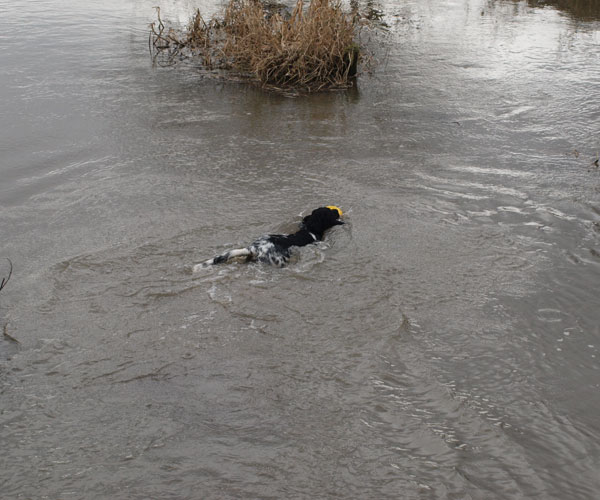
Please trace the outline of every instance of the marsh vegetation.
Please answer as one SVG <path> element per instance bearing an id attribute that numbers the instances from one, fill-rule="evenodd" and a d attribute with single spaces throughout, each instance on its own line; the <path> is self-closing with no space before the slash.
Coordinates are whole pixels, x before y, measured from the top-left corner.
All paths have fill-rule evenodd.
<path id="1" fill-rule="evenodd" d="M 206 70 L 227 70 L 227 75 L 249 79 L 269 88 L 311 91 L 350 87 L 357 72 L 359 60 L 364 57 L 358 39 L 361 26 L 361 16 L 355 6 L 346 11 L 338 0 L 314 0 L 307 6 L 299 0 L 291 11 L 278 4 L 270 4 L 257 0 L 230 0 L 221 16 L 206 21 L 198 9 L 185 29 L 170 27 L 163 21 L 157 7 L 157 19 L 151 26 L 150 43 L 154 56 L 169 64 L 181 57 L 195 57 Z"/>

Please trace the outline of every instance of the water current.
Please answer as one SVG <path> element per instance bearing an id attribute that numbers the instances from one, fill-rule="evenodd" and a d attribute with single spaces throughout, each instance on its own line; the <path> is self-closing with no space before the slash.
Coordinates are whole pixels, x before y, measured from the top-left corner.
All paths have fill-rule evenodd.
<path id="1" fill-rule="evenodd" d="M 600 487 L 600 181 L 600 31 L 597 1 L 584 11 L 505 0 L 409 0 L 367 5 L 383 16 L 387 30 L 362 33 L 379 62 L 348 91 L 289 97 L 213 77 L 187 61 L 169 68 L 153 65 L 148 50 L 148 26 L 159 3 L 163 17 L 184 23 L 197 4 L 178 0 L 139 0 L 91 2 L 0 0 L 0 277 L 7 276 L 10 258 L 15 271 L 0 295 L 0 491 L 1 499 L 144 498 L 593 499 Z M 328 203 L 342 207 L 347 224 L 331 230 L 322 243 L 300 249 L 287 269 L 233 263 L 193 275 L 190 266 L 230 247 L 244 246 L 263 233 L 294 230 L 301 214 Z M 215 13 L 220 4 L 204 3 L 202 12 Z"/>

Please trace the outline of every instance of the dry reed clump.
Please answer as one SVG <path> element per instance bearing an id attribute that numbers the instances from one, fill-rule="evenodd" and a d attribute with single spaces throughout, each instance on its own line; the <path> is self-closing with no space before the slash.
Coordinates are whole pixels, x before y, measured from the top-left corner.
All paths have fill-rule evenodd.
<path id="1" fill-rule="evenodd" d="M 184 33 L 179 33 L 171 29 L 167 30 L 160 19 L 152 25 L 153 47 L 158 51 L 167 51 L 171 56 L 187 51 L 198 57 L 207 69 L 230 69 L 254 79 L 266 86 L 285 89 L 291 88 L 312 91 L 328 88 L 342 88 L 350 86 L 353 78 L 356 74 L 358 61 L 361 54 L 356 39 L 358 31 L 358 16 L 344 11 L 339 0 L 313 0 L 306 9 L 303 0 L 298 0 L 291 14 L 287 16 L 268 7 L 258 0 L 230 0 L 225 10 L 223 18 L 204 22 L 198 10 Z"/>

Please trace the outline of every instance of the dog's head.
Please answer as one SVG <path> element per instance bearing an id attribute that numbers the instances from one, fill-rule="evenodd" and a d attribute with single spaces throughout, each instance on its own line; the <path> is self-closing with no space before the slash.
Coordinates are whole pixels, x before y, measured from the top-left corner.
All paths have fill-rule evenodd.
<path id="1" fill-rule="evenodd" d="M 339 220 L 342 215 L 342 210 L 335 206 L 327 206 L 313 210 L 311 214 L 303 218 L 302 224 L 306 230 L 314 234 L 318 239 L 322 239 L 323 233 L 328 229 L 336 225 L 344 224 L 344 221 Z"/>

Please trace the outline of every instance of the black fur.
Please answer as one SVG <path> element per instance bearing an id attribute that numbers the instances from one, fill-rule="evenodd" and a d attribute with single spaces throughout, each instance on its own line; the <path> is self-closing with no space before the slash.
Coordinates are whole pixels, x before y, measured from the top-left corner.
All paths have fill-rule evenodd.
<path id="1" fill-rule="evenodd" d="M 246 262 L 253 261 L 265 262 L 280 267 L 286 266 L 291 255 L 291 247 L 307 245 L 323 239 L 324 232 L 333 226 L 342 224 L 338 210 L 327 207 L 314 209 L 311 214 L 303 218 L 298 231 L 290 235 L 274 234 L 266 235 L 256 240 L 249 246 L 245 248 L 232 250 L 194 266 L 194 271 L 207 266 L 226 262 L 236 258 L 243 258 Z"/>

